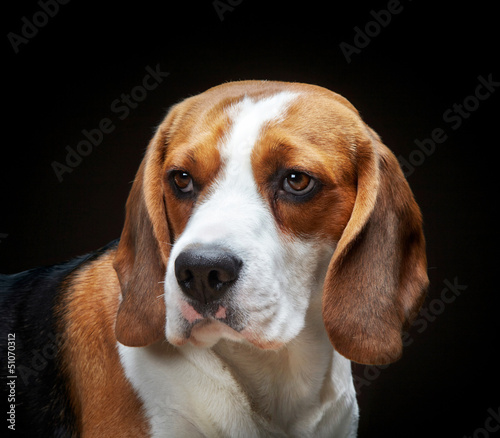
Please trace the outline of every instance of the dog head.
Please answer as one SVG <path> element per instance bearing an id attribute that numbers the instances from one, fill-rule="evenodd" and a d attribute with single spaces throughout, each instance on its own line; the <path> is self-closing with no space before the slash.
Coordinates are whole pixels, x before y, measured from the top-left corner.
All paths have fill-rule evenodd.
<path id="1" fill-rule="evenodd" d="M 122 296 L 116 322 L 116 339 L 128 346 L 144 346 L 163 338 L 177 346 L 187 342 L 209 347 L 222 338 L 249 342 L 262 349 L 276 349 L 292 341 L 305 326 L 307 309 L 317 305 L 333 347 L 347 358 L 361 363 L 382 364 L 398 360 L 402 351 L 401 331 L 419 311 L 427 284 L 425 248 L 421 214 L 395 157 L 360 117 L 355 108 L 344 97 L 317 86 L 275 82 L 245 81 L 221 85 L 174 105 L 158 129 L 147 150 L 128 198 L 126 220 L 114 263 L 121 284 Z"/>

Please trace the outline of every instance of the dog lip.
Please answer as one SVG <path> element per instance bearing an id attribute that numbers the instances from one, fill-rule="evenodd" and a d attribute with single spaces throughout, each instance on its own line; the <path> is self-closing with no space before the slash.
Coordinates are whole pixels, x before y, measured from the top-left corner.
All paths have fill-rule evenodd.
<path id="1" fill-rule="evenodd" d="M 215 320 L 210 318 L 211 319 L 205 319 L 195 324 L 191 329 L 187 340 L 194 345 L 200 347 L 211 347 L 217 343 L 220 339 L 228 339 L 241 341 L 243 338 L 240 333 L 235 330 L 230 326 L 219 320 Z"/>
<path id="2" fill-rule="evenodd" d="M 219 305 L 219 307 L 216 313 L 215 314 L 215 318 L 221 320 L 223 320 L 227 318 L 227 313 L 226 308 L 221 305 Z"/>
<path id="3" fill-rule="evenodd" d="M 190 343 L 195 346 L 204 348 L 212 346 L 221 339 L 231 339 L 240 342 L 244 340 L 260 350 L 278 350 L 283 347 L 283 343 L 275 340 L 270 340 L 263 338 L 248 327 L 235 325 L 235 319 L 231 309 L 219 304 L 201 314 L 188 303 L 184 302 L 181 306 L 181 311 L 184 321 L 181 332 L 176 336 L 167 340 L 177 346 L 181 346 Z"/>
<path id="4" fill-rule="evenodd" d="M 183 317 L 187 322 L 191 324 L 203 319 L 208 318 L 219 320 L 223 322 L 229 319 L 231 313 L 227 306 L 220 304 L 220 302 L 216 302 L 206 305 L 201 306 L 197 303 L 193 303 L 188 300 L 183 301 L 180 307 L 181 313 Z"/>
<path id="5" fill-rule="evenodd" d="M 191 324 L 195 323 L 197 321 L 204 319 L 204 316 L 195 310 L 194 307 L 185 302 L 184 302 L 181 307 L 181 311 L 182 315 L 187 322 Z"/>
<path id="6" fill-rule="evenodd" d="M 167 331 L 167 341 L 173 340 L 172 344 L 180 346 L 188 342 L 196 346 L 210 346 L 219 339 L 229 339 L 242 341 L 244 338 L 239 334 L 246 326 L 244 315 L 241 310 L 225 300 L 218 300 L 206 305 L 202 305 L 187 298 L 183 297 L 177 304 L 176 314 L 169 317 L 173 325 Z"/>

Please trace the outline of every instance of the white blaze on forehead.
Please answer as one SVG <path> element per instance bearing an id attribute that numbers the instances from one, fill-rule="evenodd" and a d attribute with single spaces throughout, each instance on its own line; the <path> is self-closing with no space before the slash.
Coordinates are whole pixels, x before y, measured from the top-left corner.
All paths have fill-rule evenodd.
<path id="1" fill-rule="evenodd" d="M 287 108 L 291 101 L 297 97 L 298 93 L 282 92 L 275 95 L 258 100 L 253 100 L 247 96 L 241 101 L 229 108 L 228 113 L 233 122 L 230 130 L 219 145 L 222 162 L 222 170 L 221 175 L 211 188 L 211 193 L 197 208 L 193 217 L 188 225 L 189 234 L 196 230 L 196 238 L 202 241 L 215 241 L 236 234 L 240 235 L 244 230 L 248 231 L 265 221 L 273 223 L 273 219 L 269 215 L 266 207 L 258 192 L 251 167 L 251 154 L 254 146 L 264 126 L 270 122 L 277 122 L 285 116 Z"/>
<path id="2" fill-rule="evenodd" d="M 287 107 L 293 99 L 297 97 L 299 93 L 286 92 L 282 92 L 275 95 L 256 101 L 246 96 L 243 100 L 234 106 L 229 110 L 229 114 L 232 118 L 234 123 L 220 151 L 223 162 L 225 161 L 227 166 L 226 170 L 230 173 L 237 173 L 250 168 L 250 155 L 264 125 L 269 122 L 274 121 L 278 121 L 284 117 Z"/>

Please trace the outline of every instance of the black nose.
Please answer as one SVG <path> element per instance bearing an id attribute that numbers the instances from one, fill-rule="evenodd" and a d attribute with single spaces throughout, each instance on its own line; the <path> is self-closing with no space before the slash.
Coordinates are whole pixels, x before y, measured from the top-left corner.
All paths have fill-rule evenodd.
<path id="1" fill-rule="evenodd" d="M 175 274 L 179 285 L 184 293 L 188 296 L 201 303 L 206 304 L 222 296 L 231 284 L 237 280 L 242 264 L 241 260 L 233 254 L 218 247 L 211 246 L 187 249 L 181 252 L 175 260 Z"/>

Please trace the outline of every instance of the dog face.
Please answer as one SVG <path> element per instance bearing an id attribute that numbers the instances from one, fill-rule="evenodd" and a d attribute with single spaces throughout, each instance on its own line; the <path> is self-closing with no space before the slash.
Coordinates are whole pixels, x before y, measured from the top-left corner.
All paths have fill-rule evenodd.
<path id="1" fill-rule="evenodd" d="M 167 157 L 165 166 L 167 205 L 173 205 L 171 223 L 176 238 L 168 263 L 165 282 L 165 294 L 167 313 L 166 337 L 172 344 L 180 345 L 188 339 L 199 345 L 214 344 L 221 336 L 236 339 L 243 338 L 262 348 L 277 348 L 293 339 L 302 328 L 312 292 L 319 291 L 341 230 L 322 229 L 324 224 L 312 223 L 314 216 L 309 212 L 309 219 L 295 221 L 307 208 L 322 210 L 335 199 L 340 219 L 335 225 L 340 228 L 346 223 L 354 203 L 354 192 L 334 196 L 336 184 L 332 170 L 317 154 L 308 154 L 303 145 L 306 140 L 283 126 L 290 108 L 299 94 L 284 91 L 255 99 L 249 96 L 226 103 L 220 120 L 197 120 L 191 131 L 197 134 L 179 142 L 172 140 L 172 154 Z M 197 136 L 207 127 L 222 134 L 215 143 Z M 288 122 L 298 124 L 299 118 Z"/>
<path id="2" fill-rule="evenodd" d="M 249 81 L 225 84 L 186 100 L 174 107 L 160 126 L 147 151 L 128 200 L 126 221 L 114 263 L 123 294 L 116 322 L 117 339 L 125 345 L 143 346 L 164 337 L 173 345 L 192 344 L 209 347 L 222 338 L 249 342 L 262 349 L 277 349 L 294 339 L 306 324 L 306 313 L 316 302 L 321 309 L 325 327 L 336 350 L 350 359 L 365 363 L 389 363 L 401 355 L 401 329 L 418 311 L 427 282 L 424 242 L 419 211 L 395 158 L 363 122 L 351 104 L 339 95 L 312 85 Z"/>

